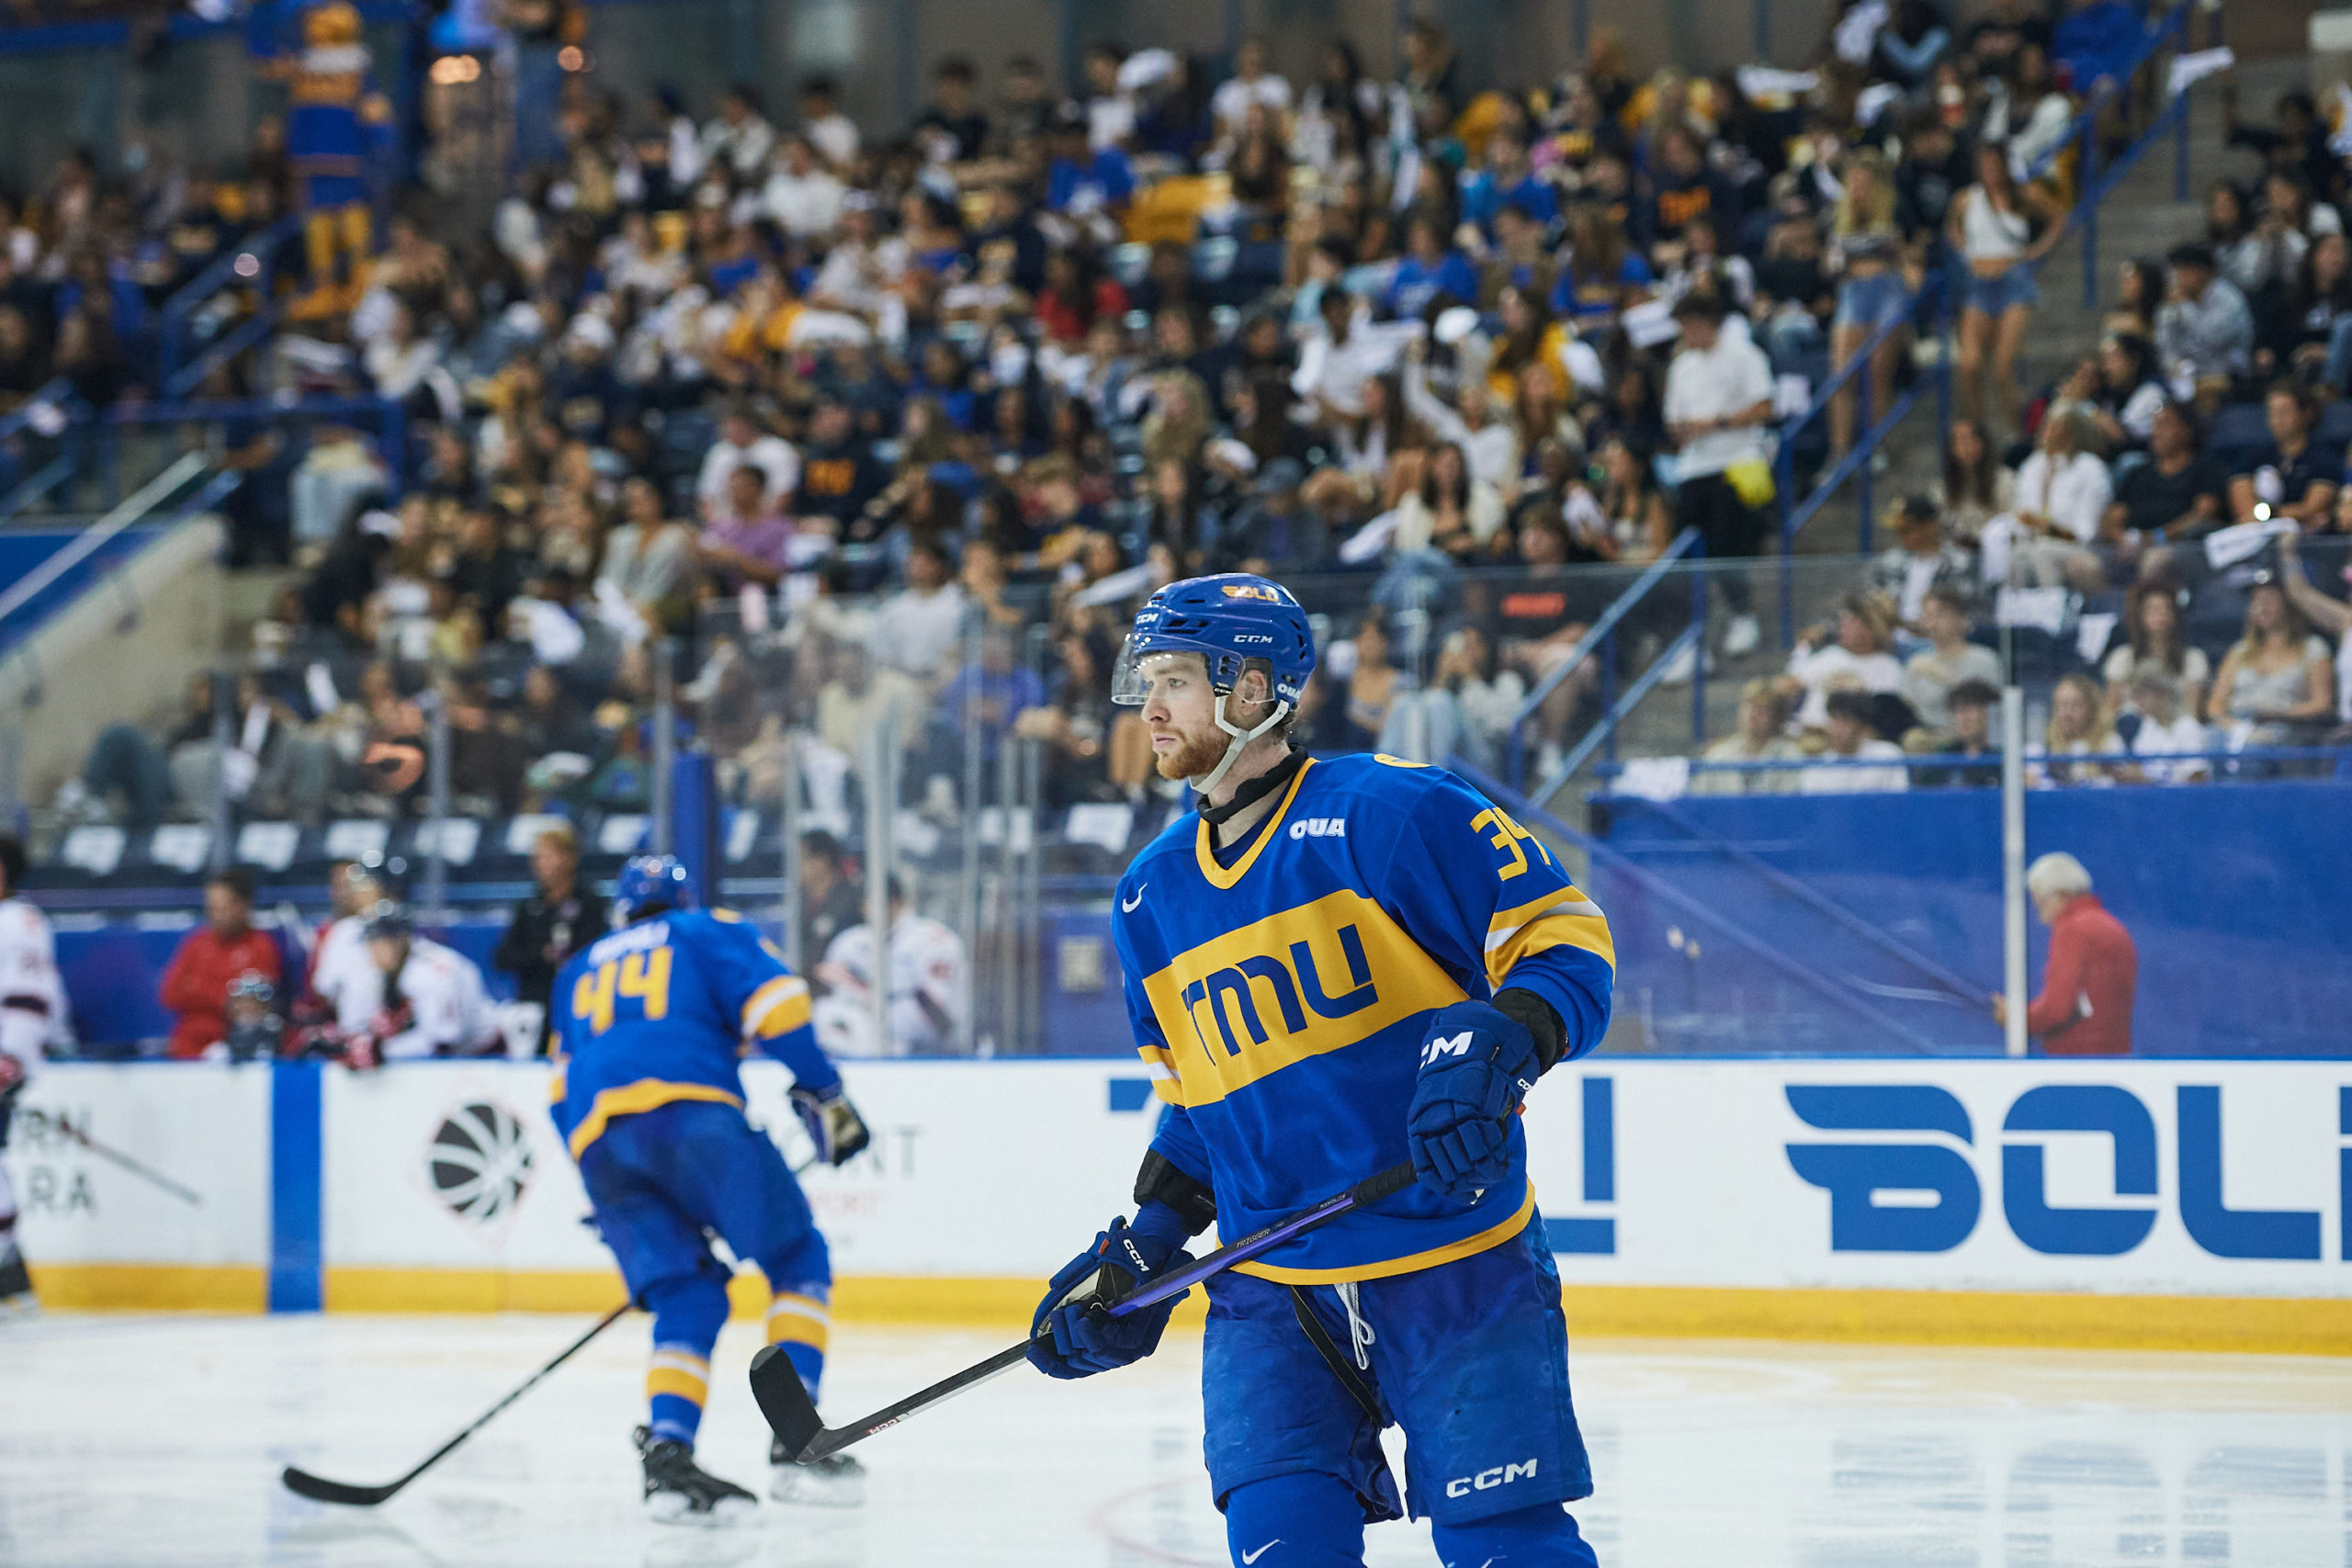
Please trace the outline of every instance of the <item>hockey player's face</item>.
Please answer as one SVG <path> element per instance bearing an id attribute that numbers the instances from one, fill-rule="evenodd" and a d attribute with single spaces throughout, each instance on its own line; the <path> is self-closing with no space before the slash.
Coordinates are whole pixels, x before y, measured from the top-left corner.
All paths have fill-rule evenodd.
<path id="1" fill-rule="evenodd" d="M 1227 739 L 1215 723 L 1215 694 L 1207 679 L 1204 661 L 1196 654 L 1166 654 L 1144 660 L 1141 672 L 1148 688 L 1140 714 L 1149 731 L 1158 773 L 1166 779 L 1195 778 L 1214 769 L 1224 754 Z"/>

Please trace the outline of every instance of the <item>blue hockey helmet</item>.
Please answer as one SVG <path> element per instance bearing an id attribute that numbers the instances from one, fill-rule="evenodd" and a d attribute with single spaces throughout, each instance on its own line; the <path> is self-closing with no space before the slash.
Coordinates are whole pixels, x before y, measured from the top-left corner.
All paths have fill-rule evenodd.
<path id="1" fill-rule="evenodd" d="M 1192 652 L 1203 655 L 1213 691 L 1229 694 L 1250 660 L 1266 663 L 1275 700 L 1295 708 L 1317 660 L 1313 637 L 1305 612 L 1289 591 L 1266 578 L 1246 573 L 1223 573 L 1181 581 L 1159 589 L 1137 613 L 1114 672 L 1113 701 L 1140 706 L 1148 693 L 1139 665 L 1155 653 Z"/>
<path id="2" fill-rule="evenodd" d="M 611 924 L 616 930 L 664 911 L 695 908 L 699 901 L 692 874 L 675 856 L 663 854 L 634 856 L 625 863 L 618 876 L 611 908 Z"/>
<path id="3" fill-rule="evenodd" d="M 1187 653 L 1202 656 L 1215 697 L 1214 722 L 1230 739 L 1225 754 L 1213 770 L 1189 782 L 1204 796 L 1216 789 L 1251 742 L 1277 728 L 1295 708 L 1317 663 L 1312 631 L 1297 600 L 1283 587 L 1256 574 L 1225 573 L 1180 581 L 1156 591 L 1136 615 L 1113 675 L 1113 702 L 1140 706 L 1150 693 L 1143 664 L 1156 656 Z M 1266 666 L 1274 699 L 1273 710 L 1254 728 L 1245 728 L 1227 716 L 1227 700 L 1251 662 Z"/>

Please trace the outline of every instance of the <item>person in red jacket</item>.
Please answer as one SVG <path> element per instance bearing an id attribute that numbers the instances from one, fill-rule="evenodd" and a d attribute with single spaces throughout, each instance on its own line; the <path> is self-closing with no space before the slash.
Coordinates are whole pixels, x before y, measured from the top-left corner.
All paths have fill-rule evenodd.
<path id="1" fill-rule="evenodd" d="M 2042 990 L 2029 1006 L 2027 1026 L 2048 1055 L 2119 1055 L 2130 1054 L 2138 958 L 2132 937 L 2093 894 L 2090 874 L 2076 858 L 2062 852 L 2040 856 L 2027 871 L 2027 887 L 2041 918 L 2052 931 Z M 2006 998 L 1994 996 L 1994 1016 L 2007 1026 Z"/>
<path id="2" fill-rule="evenodd" d="M 250 924 L 255 892 L 251 874 L 235 866 L 219 873 L 205 887 L 206 924 L 187 933 L 164 972 L 160 992 L 162 1003 L 176 1016 L 167 1053 L 175 1060 L 194 1059 L 227 1037 L 229 996 L 232 986 L 244 975 L 254 974 L 282 990 L 281 956 L 275 940 Z"/>

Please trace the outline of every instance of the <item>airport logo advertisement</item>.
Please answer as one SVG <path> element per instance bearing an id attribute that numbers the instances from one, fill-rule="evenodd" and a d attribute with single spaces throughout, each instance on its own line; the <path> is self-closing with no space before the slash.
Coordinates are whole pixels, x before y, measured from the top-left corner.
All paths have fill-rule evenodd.
<path id="1" fill-rule="evenodd" d="M 521 1117 L 503 1106 L 486 1100 L 466 1103 L 442 1120 L 424 1155 L 424 1173 L 435 1196 L 451 1213 L 480 1232 L 501 1231 L 513 1217 L 531 1177 L 534 1157 L 532 1134 Z"/>
<path id="2" fill-rule="evenodd" d="M 1941 1087 L 1916 1084 L 1785 1086 L 1786 1100 L 1800 1121 L 1821 1133 L 1881 1134 L 1869 1141 L 1790 1142 L 1785 1154 L 1796 1175 L 1829 1195 L 1830 1245 L 1834 1252 L 1936 1253 L 1954 1250 L 1976 1231 L 1984 1207 L 1984 1186 L 1969 1154 L 1976 1146 L 1970 1113 L 1958 1097 Z M 2008 1230 L 2028 1248 L 2048 1256 L 2113 1257 L 2129 1253 L 2151 1235 L 2162 1207 L 2156 1121 L 2141 1097 L 2118 1085 L 2066 1083 L 2036 1085 L 2014 1099 L 2001 1124 L 2000 1210 Z M 2216 1085 L 2176 1085 L 2176 1200 L 2182 1225 L 2196 1247 L 2217 1258 L 2317 1261 L 2325 1257 L 2321 1210 L 2231 1208 L 2223 1195 L 2222 1089 Z M 2045 1143 L 2036 1134 L 2101 1134 L 2110 1137 L 2113 1205 L 2056 1206 L 2048 1201 L 2044 1175 Z M 2352 1145 L 2338 1148 L 2341 1212 L 2335 1256 L 2352 1260 Z M 2352 1140 L 2352 1087 L 2339 1089 L 2339 1136 Z M 1881 1202 L 1881 1194 L 1901 1194 L 1902 1202 Z"/>

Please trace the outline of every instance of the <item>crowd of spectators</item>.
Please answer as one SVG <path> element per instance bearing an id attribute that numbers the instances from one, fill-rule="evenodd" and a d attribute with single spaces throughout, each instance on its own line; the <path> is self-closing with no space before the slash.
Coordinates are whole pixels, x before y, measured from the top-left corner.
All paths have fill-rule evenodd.
<path id="1" fill-rule="evenodd" d="M 1531 696 L 1532 750 L 1555 759 L 1596 701 L 1596 671 L 1570 655 L 1623 580 L 1571 568 L 1651 561 L 1686 526 L 1721 560 L 1764 547 L 1770 424 L 1873 341 L 1882 393 L 1911 374 L 1913 327 L 1938 324 L 1931 273 L 1954 276 L 1962 403 L 1942 491 L 1903 516 L 1901 547 L 1790 663 L 1779 735 L 1810 752 L 1951 733 L 1985 668 L 1969 649 L 2000 588 L 2199 587 L 2196 535 L 2267 509 L 2332 526 L 2336 468 L 2305 450 L 2312 384 L 2352 338 L 2222 346 L 2247 243 L 2135 270 L 2129 321 L 2058 387 L 2014 396 L 2035 256 L 2073 197 L 2066 128 L 2132 59 L 2145 25 L 2121 0 L 2003 1 L 1964 24 L 1930 0 L 1856 0 L 1803 72 L 1638 73 L 1605 29 L 1572 72 L 1533 89 L 1470 92 L 1442 29 L 1415 24 L 1393 79 L 1374 79 L 1344 38 L 1290 77 L 1250 39 L 1218 80 L 1197 59 L 1097 43 L 1065 89 L 1031 60 L 942 62 L 913 123 L 873 136 L 814 78 L 785 106 L 744 84 L 697 121 L 668 93 L 628 102 L 583 71 L 563 76 L 554 148 L 471 232 L 443 228 L 440 203 L 399 200 L 346 311 L 303 317 L 216 374 L 211 393 L 378 393 L 411 416 L 399 451 L 345 428 L 232 432 L 246 483 L 231 504 L 243 558 L 293 560 L 304 578 L 265 627 L 224 758 L 203 694 L 175 735 L 109 730 L 85 772 L 83 809 L 143 822 L 205 798 L 217 773 L 254 810 L 306 820 L 422 810 L 431 712 L 447 712 L 458 804 L 479 813 L 645 808 L 655 687 L 673 676 L 682 719 L 717 752 L 732 798 L 770 797 L 797 757 L 812 807 L 836 827 L 865 729 L 896 712 L 910 798 L 952 817 L 972 736 L 992 763 L 1006 735 L 1043 741 L 1049 802 L 1140 801 L 1154 784 L 1148 746 L 1107 693 L 1130 609 L 1159 582 L 1206 570 L 1259 569 L 1300 582 L 1329 635 L 1299 727 L 1307 743 L 1495 761 Z M 1 246 L 58 281 L 117 273 L 164 209 L 89 174 L 76 229 L 72 180 L 24 207 Z M 2279 696 L 2301 645 L 2255 637 L 2178 697 L 2180 713 L 2266 733 L 2317 716 Z M 2250 209 L 2273 254 L 2279 210 L 2317 235 L 2340 165 L 2284 107 Z M 2272 397 L 2278 456 L 2219 476 L 2197 432 L 2232 391 L 2310 370 Z M 1759 643 L 1745 578 L 1723 571 L 1717 654 L 1743 658 Z M 267 215 L 256 182 L 187 178 L 183 209 Z M 1831 460 L 1859 437 L 1851 387 L 1826 420 Z M 1650 614 L 1629 621 L 1637 669 L 1675 629 Z M 2313 243 L 2298 276 L 2334 279 L 2342 237 Z M 2280 592 L 2282 625 L 2327 614 Z"/>
<path id="2" fill-rule="evenodd" d="M 1746 693 L 1740 731 L 1707 750 L 1704 761 L 1750 766 L 1700 773 L 1692 787 L 1719 792 L 1900 788 L 1908 784 L 1993 782 L 1995 766 L 1799 767 L 1808 756 L 1990 755 L 1990 718 L 2006 671 L 1996 652 L 2003 628 L 2029 652 L 2021 671 L 2041 713 L 2029 743 L 2034 784 L 2179 784 L 2295 765 L 2217 766 L 2211 753 L 2341 744 L 2352 737 L 2352 610 L 2346 601 L 2352 489 L 2346 484 L 2352 391 L 2352 292 L 2343 220 L 2346 164 L 2308 95 L 2288 92 L 2268 128 L 2241 122 L 2233 92 L 2225 99 L 2226 141 L 2251 157 L 2213 187 L 2206 235 L 2122 267 L 2119 302 L 2079 362 L 2039 389 L 2019 387 L 2005 367 L 1993 379 L 2018 392 L 2016 428 L 1966 406 L 1947 432 L 1940 485 L 1888 511 L 1894 545 L 1877 558 L 1833 622 L 1804 633 L 1783 675 Z M 1962 313 L 1960 368 L 1970 372 L 1969 316 Z"/>

